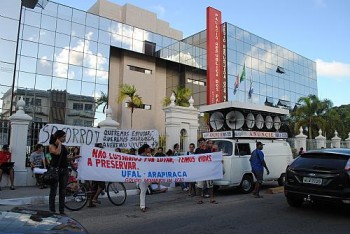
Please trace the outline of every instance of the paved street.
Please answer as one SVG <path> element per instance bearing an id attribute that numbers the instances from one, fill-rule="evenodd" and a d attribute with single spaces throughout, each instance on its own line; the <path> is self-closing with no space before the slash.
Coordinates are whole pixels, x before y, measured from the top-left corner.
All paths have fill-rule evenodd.
<path id="1" fill-rule="evenodd" d="M 300 209 L 290 208 L 287 204 L 283 194 L 265 194 L 263 191 L 264 199 L 253 198 L 250 194 L 245 195 L 233 190 L 227 191 L 219 191 L 216 198 L 219 204 L 210 204 L 208 199 L 204 199 L 205 203 L 201 205 L 196 204 L 196 198 L 192 198 L 178 190 L 147 196 L 146 204 L 150 208 L 149 212 L 141 213 L 138 206 L 138 196 L 129 196 L 126 203 L 120 207 L 113 206 L 107 199 L 102 199 L 102 204 L 95 208 L 87 208 L 74 212 L 67 211 L 67 214 L 76 219 L 88 229 L 90 233 L 205 233 L 318 233 L 348 233 L 350 229 L 349 213 L 333 207 L 327 206 L 318 207 L 314 206 L 306 206 Z M 35 208 L 47 209 L 47 205 L 35 206 Z M 2 210 L 9 207 L 1 206 Z"/>

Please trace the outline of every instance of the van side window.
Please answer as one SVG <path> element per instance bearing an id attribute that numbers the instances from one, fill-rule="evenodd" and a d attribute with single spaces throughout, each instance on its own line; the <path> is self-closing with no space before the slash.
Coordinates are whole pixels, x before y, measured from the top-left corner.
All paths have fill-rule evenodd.
<path id="1" fill-rule="evenodd" d="M 223 152 L 223 156 L 228 156 L 232 155 L 233 148 L 232 143 L 233 142 L 226 141 L 222 141 L 218 140 L 213 143 L 217 145 L 218 145 L 218 151 L 222 151 Z"/>
<path id="2" fill-rule="evenodd" d="M 251 153 L 250 147 L 249 143 L 236 143 L 235 146 L 235 155 L 239 156 L 246 155 L 250 155 Z"/>

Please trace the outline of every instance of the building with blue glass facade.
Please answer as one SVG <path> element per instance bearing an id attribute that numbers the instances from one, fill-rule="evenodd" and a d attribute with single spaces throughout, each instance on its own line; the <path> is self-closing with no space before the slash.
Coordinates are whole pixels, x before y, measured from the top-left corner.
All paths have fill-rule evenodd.
<path id="1" fill-rule="evenodd" d="M 118 103 L 119 87 L 123 84 L 134 85 L 138 93 L 149 108 L 136 110 L 133 116 L 133 129 L 157 129 L 160 133 L 164 133 L 164 116 L 162 100 L 179 86 L 191 88 L 196 108 L 206 104 L 207 64 L 206 49 L 207 43 L 205 30 L 184 39 L 181 30 L 172 29 L 167 22 L 161 20 L 153 13 L 129 4 L 122 6 L 104 0 L 100 0 L 86 12 L 50 1 L 43 9 L 38 7 L 31 9 L 23 7 L 20 18 L 21 0 L 3 0 L 0 12 L 0 83 L 1 101 L 0 110 L 2 118 L 7 118 L 15 109 L 16 102 L 22 95 L 26 102 L 26 113 L 32 116 L 34 121 L 90 126 L 95 126 L 104 119 L 103 106 L 95 104 L 104 94 L 108 96 L 108 104 L 113 110 L 113 118 L 118 121 L 123 129 L 130 128 L 130 110 L 125 107 L 125 103 Z M 311 94 L 317 94 L 317 79 L 315 62 L 285 48 L 229 23 L 226 24 L 227 59 L 227 100 L 271 106 L 277 106 L 293 109 L 299 98 Z M 236 79 L 243 71 L 245 65 L 246 79 L 235 88 Z"/>

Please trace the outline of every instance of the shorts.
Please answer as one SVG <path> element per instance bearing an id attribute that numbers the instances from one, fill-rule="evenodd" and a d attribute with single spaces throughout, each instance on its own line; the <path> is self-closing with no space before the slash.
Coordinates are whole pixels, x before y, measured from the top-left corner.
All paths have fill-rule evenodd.
<path id="1" fill-rule="evenodd" d="M 262 184 L 263 182 L 263 170 L 254 170 L 252 171 L 258 183 Z"/>
<path id="2" fill-rule="evenodd" d="M 93 181 L 93 187 L 96 191 L 99 187 L 100 188 L 103 190 L 105 189 L 105 182 L 103 181 Z"/>
<path id="3" fill-rule="evenodd" d="M 10 173 L 11 168 L 13 171 L 13 167 L 0 167 L 0 171 L 1 170 L 5 173 L 9 175 Z"/>
<path id="4" fill-rule="evenodd" d="M 200 181 L 196 182 L 197 188 L 203 189 L 208 188 L 213 188 L 213 182 L 212 180 L 208 180 L 206 181 Z"/>

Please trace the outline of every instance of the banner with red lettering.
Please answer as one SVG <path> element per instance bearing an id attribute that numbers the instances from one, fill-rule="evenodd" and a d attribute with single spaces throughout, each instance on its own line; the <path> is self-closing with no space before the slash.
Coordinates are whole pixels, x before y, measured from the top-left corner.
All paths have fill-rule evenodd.
<path id="1" fill-rule="evenodd" d="M 78 168 L 78 178 L 82 180 L 90 180 L 112 182 L 139 182 L 143 181 L 150 182 L 185 182 L 222 179 L 223 177 L 222 152 L 218 152 L 207 154 L 188 155 L 184 156 L 162 157 L 151 157 L 130 155 L 113 151 L 106 149 L 101 149 L 83 145 L 80 152 L 82 157 L 79 159 Z"/>

